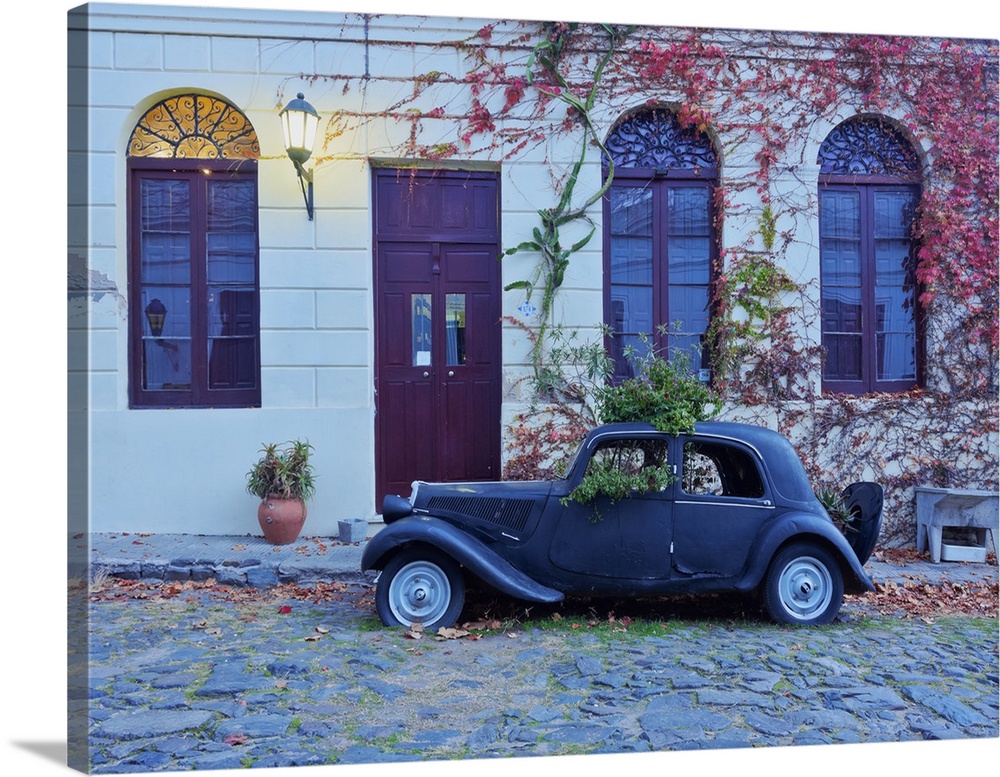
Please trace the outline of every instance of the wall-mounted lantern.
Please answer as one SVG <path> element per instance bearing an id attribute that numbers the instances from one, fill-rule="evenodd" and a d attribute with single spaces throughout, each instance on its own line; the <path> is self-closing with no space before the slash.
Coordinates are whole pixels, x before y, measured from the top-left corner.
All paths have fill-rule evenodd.
<path id="1" fill-rule="evenodd" d="M 319 116 L 314 107 L 304 100 L 304 93 L 298 93 L 296 98 L 288 102 L 279 115 L 281 121 L 286 151 L 296 168 L 303 194 L 309 219 L 313 220 L 313 170 L 305 170 L 304 165 L 311 156 L 319 122 Z"/>

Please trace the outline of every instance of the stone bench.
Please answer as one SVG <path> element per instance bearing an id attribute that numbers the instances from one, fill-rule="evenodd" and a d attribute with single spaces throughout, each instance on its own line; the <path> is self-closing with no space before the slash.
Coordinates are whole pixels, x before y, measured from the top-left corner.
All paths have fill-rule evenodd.
<path id="1" fill-rule="evenodd" d="M 926 487 L 915 487 L 918 552 L 929 549 L 932 562 L 937 563 L 942 560 L 942 531 L 945 527 L 975 529 L 983 560 L 989 545 L 985 535 L 988 531 L 995 550 L 1000 514 L 1000 494 L 994 492 Z"/>

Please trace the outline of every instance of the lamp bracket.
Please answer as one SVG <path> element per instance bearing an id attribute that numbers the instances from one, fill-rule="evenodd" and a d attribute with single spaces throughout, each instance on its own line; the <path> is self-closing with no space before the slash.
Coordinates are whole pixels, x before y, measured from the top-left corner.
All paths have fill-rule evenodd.
<path id="1" fill-rule="evenodd" d="M 298 176 L 309 220 L 312 221 L 314 213 L 313 196 L 313 170 L 306 170 L 300 162 L 293 160 Z"/>

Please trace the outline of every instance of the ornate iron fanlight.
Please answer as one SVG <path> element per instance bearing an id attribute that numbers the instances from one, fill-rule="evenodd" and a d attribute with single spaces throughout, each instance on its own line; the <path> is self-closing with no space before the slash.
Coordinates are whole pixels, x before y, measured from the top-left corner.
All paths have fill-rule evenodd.
<path id="1" fill-rule="evenodd" d="M 614 127 L 605 144 L 609 155 L 616 168 L 648 168 L 657 170 L 678 169 L 702 169 L 715 171 L 718 165 L 716 154 L 709 138 L 695 128 L 683 128 L 673 114 L 664 110 L 650 110 L 627 117 Z M 606 157 L 603 161 L 606 167 L 608 161 Z"/>
<path id="2" fill-rule="evenodd" d="M 897 129 L 879 119 L 857 118 L 842 122 L 830 133 L 821 145 L 817 159 L 821 174 L 836 175 L 885 175 L 913 180 L 919 177 L 920 165 L 913 148 Z"/>
<path id="3" fill-rule="evenodd" d="M 256 132 L 246 117 L 236 107 L 222 99 L 200 94 L 184 94 L 170 97 L 156 104 L 143 115 L 134 128 L 128 144 L 128 155 L 138 157 L 184 158 L 191 159 L 240 158 L 259 159 L 260 151 Z"/>

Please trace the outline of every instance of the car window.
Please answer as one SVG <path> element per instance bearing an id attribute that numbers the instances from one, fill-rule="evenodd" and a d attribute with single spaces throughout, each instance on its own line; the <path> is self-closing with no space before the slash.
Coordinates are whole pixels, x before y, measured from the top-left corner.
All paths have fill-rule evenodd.
<path id="1" fill-rule="evenodd" d="M 601 472 L 616 472 L 629 479 L 638 478 L 637 482 L 643 483 L 643 488 L 635 490 L 656 491 L 665 490 L 670 484 L 667 441 L 660 439 L 621 439 L 602 442 L 594 452 L 588 464 L 585 476 L 591 476 Z"/>
<path id="2" fill-rule="evenodd" d="M 721 496 L 748 498 L 764 497 L 765 487 L 758 468 L 750 453 L 739 447 L 724 443 L 700 441 L 687 441 L 684 446 L 683 466 L 681 484 L 683 492 L 692 495 Z"/>

